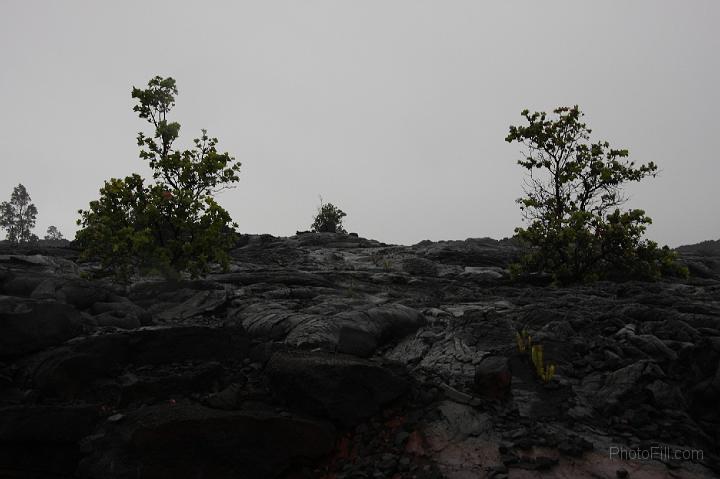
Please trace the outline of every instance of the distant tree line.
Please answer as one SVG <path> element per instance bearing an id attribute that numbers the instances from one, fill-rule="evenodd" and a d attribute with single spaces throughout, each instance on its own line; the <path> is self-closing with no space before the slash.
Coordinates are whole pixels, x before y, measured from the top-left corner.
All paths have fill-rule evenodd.
<path id="1" fill-rule="evenodd" d="M 628 150 L 611 148 L 607 141 L 590 141 L 591 130 L 581 120 L 584 114 L 576 106 L 556 108 L 552 113 L 523 111 L 524 125 L 510 126 L 506 141 L 523 145 L 523 156 L 517 163 L 527 170 L 523 197 L 517 200 L 527 226 L 515 228 L 515 237 L 524 247 L 525 254 L 511 269 L 515 276 L 538 273 L 550 275 L 558 284 L 599 280 L 656 279 L 666 275 L 686 275 L 687 271 L 676 263 L 675 252 L 643 237 L 651 220 L 642 209 L 620 210 L 626 199 L 622 191 L 623 185 L 656 176 L 658 169 L 654 162 L 638 165 L 628 159 Z M 77 243 L 82 249 L 82 258 L 100 260 L 101 274 L 110 274 L 125 281 L 137 274 L 158 273 L 168 278 L 178 278 L 185 273 L 195 276 L 205 274 L 213 263 L 227 268 L 230 248 L 236 243 L 236 224 L 214 198 L 214 194 L 239 182 L 240 162 L 228 153 L 217 150 L 218 141 L 203 130 L 188 149 L 177 148 L 181 125 L 169 118 L 178 91 L 174 78 L 155 76 L 145 88 L 133 88 L 134 111 L 151 126 L 151 133 L 138 133 L 139 156 L 152 169 L 152 181 L 148 182 L 138 174 L 108 179 L 100 190 L 100 197 L 79 213 Z M 38 240 L 32 232 L 38 211 L 22 184 L 14 188 L 10 200 L 0 204 L 0 226 L 7 231 L 7 239 L 14 243 L 29 243 Z M 347 213 L 322 199 L 310 229 L 315 232 L 345 234 L 343 219 Z M 49 226 L 45 239 L 63 239 L 55 226 Z"/>
<path id="2" fill-rule="evenodd" d="M 31 231 L 35 228 L 38 211 L 36 206 L 31 202 L 31 198 L 25 186 L 19 183 L 13 190 L 9 201 L 0 202 L 0 228 L 6 229 L 6 240 L 13 244 L 19 245 L 37 242 L 39 238 Z M 53 225 L 48 227 L 46 234 L 44 240 L 62 240 L 63 236 L 56 226 Z"/>

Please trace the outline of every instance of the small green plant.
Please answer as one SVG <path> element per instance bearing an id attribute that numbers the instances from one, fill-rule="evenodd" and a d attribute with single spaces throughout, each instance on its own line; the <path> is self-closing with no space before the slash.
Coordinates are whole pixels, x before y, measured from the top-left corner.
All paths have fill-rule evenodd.
<path id="1" fill-rule="evenodd" d="M 538 376 L 544 383 L 548 383 L 554 377 L 556 370 L 556 365 L 552 363 L 545 365 L 544 360 L 544 353 L 543 346 L 539 344 L 532 344 L 532 337 L 527 329 L 523 329 L 516 332 L 516 342 L 518 350 L 521 353 L 530 352 L 530 357 L 535 370 Z"/>
<path id="2" fill-rule="evenodd" d="M 532 339 L 527 330 L 524 329 L 516 333 L 516 340 L 519 352 L 525 352 L 529 349 L 531 345 Z"/>
<path id="3" fill-rule="evenodd" d="M 383 269 L 386 273 L 387 272 L 391 271 L 392 268 L 392 264 L 389 259 L 385 258 L 383 260 Z"/>
<path id="4" fill-rule="evenodd" d="M 539 375 L 545 384 L 546 383 L 550 382 L 554 376 L 556 367 L 555 364 L 549 364 L 546 368 L 541 371 L 538 372 Z"/>
<path id="5" fill-rule="evenodd" d="M 556 365 L 551 363 L 546 366 L 544 363 L 544 358 L 543 345 L 531 345 L 531 355 L 532 361 L 538 375 L 543 381 L 544 383 L 548 383 L 554 376 L 556 369 Z"/>

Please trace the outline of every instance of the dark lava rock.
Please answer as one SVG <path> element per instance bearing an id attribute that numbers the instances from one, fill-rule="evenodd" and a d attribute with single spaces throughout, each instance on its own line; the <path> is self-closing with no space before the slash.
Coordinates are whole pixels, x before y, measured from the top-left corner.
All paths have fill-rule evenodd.
<path id="1" fill-rule="evenodd" d="M 129 301 L 119 301 L 117 302 L 97 302 L 92 305 L 90 312 L 95 315 L 95 320 L 98 326 L 112 326 L 124 329 L 132 329 L 151 324 L 152 320 L 151 315 L 144 309 Z"/>
<path id="2" fill-rule="evenodd" d="M 484 398 L 493 399 L 502 399 L 506 397 L 510 389 L 512 376 L 507 358 L 499 356 L 492 356 L 483 359 L 476 368 L 474 382 L 478 395 Z"/>
<path id="3" fill-rule="evenodd" d="M 691 275 L 702 278 L 720 278 L 720 240 L 710 240 L 691 245 L 679 246 L 677 250 L 680 254 L 681 260 L 687 265 Z"/>
<path id="4" fill-rule="evenodd" d="M 216 274 L 213 278 L 222 283 L 226 283 L 236 285 L 250 285 L 259 283 L 278 284 L 289 286 L 331 286 L 330 282 L 320 276 L 310 273 L 299 271 L 273 271 L 267 272 L 248 273 L 244 272 Z"/>
<path id="5" fill-rule="evenodd" d="M 33 292 L 40 285 L 45 281 L 48 280 L 48 276 L 31 273 L 14 274 L 6 271 L 0 278 L 2 284 L 0 286 L 0 292 L 6 295 L 21 297 L 30 297 Z"/>
<path id="6" fill-rule="evenodd" d="M 79 309 L 84 309 L 88 308 L 97 302 L 107 301 L 112 298 L 112 293 L 105 288 L 87 280 L 75 279 L 76 280 L 64 281 L 59 284 L 55 294 L 57 300 L 71 304 Z"/>
<path id="7" fill-rule="evenodd" d="M 250 344 L 243 336 L 234 336 L 232 332 L 222 328 L 188 326 L 183 327 L 144 329 L 126 332 L 87 337 L 79 339 L 64 347 L 41 353 L 29 358 L 22 364 L 30 384 L 47 395 L 73 399 L 86 390 L 97 380 L 116 376 L 128 365 L 159 365 L 191 360 L 214 360 L 245 356 Z"/>
<path id="8" fill-rule="evenodd" d="M 305 478 L 468 477 L 538 475 L 545 468 L 562 477 L 613 476 L 620 465 L 598 465 L 597 455 L 609 440 L 635 447 L 639 442 L 676 444 L 705 451 L 703 461 L 668 463 L 678 477 L 717 477 L 719 448 L 720 354 L 720 242 L 680 249 L 681 259 L 697 274 L 690 279 L 545 287 L 544 278 L 512 280 L 505 269 L 521 250 L 514 241 L 482 239 L 391 246 L 349 235 L 308 233 L 289 238 L 249 235 L 232 252 L 228 273 L 211 272 L 206 280 L 159 281 L 149 278 L 128 287 L 79 277 L 80 270 L 92 271 L 96 263 L 74 264 L 72 250 L 55 257 L 51 249 L 16 251 L 1 244 L 0 269 L 0 381 L 0 478 L 78 477 Z M 517 353 L 516 331 L 527 329 L 558 373 L 548 384 L 539 379 L 527 353 Z M 634 466 L 629 476 L 667 470 L 663 463 L 652 461 Z M 337 435 L 330 421 L 343 430 Z"/>
<path id="9" fill-rule="evenodd" d="M 470 238 L 464 241 L 442 241 L 436 242 L 424 241 L 412 246 L 419 256 L 441 263 L 469 266 L 496 266 L 505 267 L 518 257 L 522 249 L 512 240 L 502 240 L 498 241 L 490 238 Z"/>
<path id="10" fill-rule="evenodd" d="M 81 455 L 79 444 L 80 439 L 91 434 L 99 418 L 99 411 L 95 406 L 14 406 L 0 409 L 0 477 L 70 477 L 74 472 Z M 26 471 L 26 475 L 11 476 L 12 471 Z M 32 476 L 29 471 L 35 471 Z"/>
<path id="11" fill-rule="evenodd" d="M 384 305 L 363 310 L 343 312 L 333 315 L 314 315 L 293 312 L 279 305 L 271 305 L 255 304 L 242 311 L 242 325 L 254 337 L 278 340 L 284 339 L 286 343 L 305 349 L 316 348 L 364 357 L 368 357 L 380 346 L 390 341 L 399 339 L 415 331 L 425 323 L 425 318 L 417 310 L 398 304 Z"/>
<path id="12" fill-rule="evenodd" d="M 402 260 L 402 269 L 409 274 L 421 276 L 437 276 L 439 268 L 435 262 L 424 258 L 410 257 Z"/>
<path id="13" fill-rule="evenodd" d="M 79 271 L 78 266 L 71 260 L 57 256 L 53 256 L 37 254 L 31 251 L 23 251 L 21 247 L 15 252 L 20 254 L 0 254 L 0 271 L 4 271 L 6 274 L 0 274 L 0 283 L 5 283 L 0 285 L 0 290 L 7 286 L 7 282 L 17 277 L 29 276 L 33 276 L 41 281 L 49 275 L 60 277 L 77 278 Z M 27 296 L 32 292 L 32 289 L 25 289 L 22 295 Z M 60 252 L 55 249 L 54 254 Z"/>
<path id="14" fill-rule="evenodd" d="M 0 301 L 0 357 L 16 356 L 40 350 L 49 346 L 57 345 L 81 333 L 81 318 L 79 312 L 71 306 L 57 302 L 15 301 Z"/>
<path id="15" fill-rule="evenodd" d="M 208 391 L 213 383 L 217 382 L 222 370 L 219 362 L 211 361 L 184 366 L 180 365 L 172 365 L 165 367 L 160 367 L 144 371 L 128 372 L 119 378 L 121 390 L 118 404 L 124 406 L 133 403 L 140 403 L 150 398 L 164 399 L 176 397 L 181 397 L 193 392 Z"/>
<path id="16" fill-rule="evenodd" d="M 221 307 L 226 303 L 227 297 L 226 291 L 222 289 L 215 289 L 195 292 L 191 297 L 174 306 L 172 306 L 156 313 L 156 317 L 162 320 L 185 319 L 200 315 L 206 313 L 210 313 Z"/>
<path id="17" fill-rule="evenodd" d="M 614 410 L 621 405 L 626 408 L 630 403 L 641 403 L 649 399 L 649 395 L 644 394 L 644 387 L 665 375 L 657 364 L 650 361 L 639 361 L 610 373 L 594 374 L 584 379 L 582 383 L 582 389 L 591 404 L 600 410 L 607 412 Z"/>
<path id="18" fill-rule="evenodd" d="M 266 370 L 273 390 L 279 394 L 291 405 L 311 414 L 327 417 L 346 425 L 354 424 L 378 411 L 382 406 L 396 399 L 406 392 L 409 386 L 407 382 L 396 374 L 374 362 L 339 354 L 294 351 L 274 353 L 267 365 Z"/>
<path id="19" fill-rule="evenodd" d="M 92 454 L 80 463 L 79 477 L 101 479 L 122 478 L 133 479 L 156 478 L 232 478 L 263 479 L 276 477 L 290 466 L 317 459 L 331 452 L 335 442 L 335 431 L 332 425 L 326 422 L 289 415 L 282 415 L 260 411 L 222 411 L 188 403 L 177 403 L 147 407 L 128 414 L 116 423 L 109 424 L 105 435 L 91 442 Z"/>

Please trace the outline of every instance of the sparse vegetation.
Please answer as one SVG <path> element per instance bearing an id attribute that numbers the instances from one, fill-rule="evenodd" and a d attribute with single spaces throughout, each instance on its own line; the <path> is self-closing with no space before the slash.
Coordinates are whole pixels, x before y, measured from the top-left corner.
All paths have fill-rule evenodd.
<path id="1" fill-rule="evenodd" d="M 318 208 L 318 212 L 311 227 L 311 231 L 318 232 L 347 233 L 346 232 L 342 224 L 342 218 L 346 216 L 344 212 L 331 203 L 323 203 L 322 198 L 320 198 L 320 205 Z"/>
<path id="2" fill-rule="evenodd" d="M 532 337 L 526 328 L 516 332 L 516 341 L 519 353 L 530 352 L 530 358 L 536 373 L 541 380 L 545 383 L 551 381 L 555 374 L 556 370 L 556 365 L 553 363 L 545 364 L 544 359 L 544 352 L 542 344 L 532 344 Z"/>
<path id="3" fill-rule="evenodd" d="M 35 227 L 38 210 L 35 205 L 31 202 L 31 198 L 24 185 L 18 184 L 13 190 L 10 201 L 0 203 L 0 227 L 6 230 L 6 239 L 10 242 L 16 244 L 31 243 L 38 240 L 37 236 L 32 233 L 32 229 Z"/>
<path id="4" fill-rule="evenodd" d="M 539 378 L 545 383 L 547 383 L 554 377 L 556 369 L 555 364 L 551 363 L 545 366 L 544 359 L 544 355 L 543 346 L 538 344 L 539 345 L 532 345 L 531 354 L 532 361 Z"/>
<path id="5" fill-rule="evenodd" d="M 53 225 L 49 226 L 44 237 L 45 240 L 51 240 L 55 241 L 62 240 L 64 239 L 63 234 L 59 231 L 57 227 Z"/>
<path id="6" fill-rule="evenodd" d="M 621 188 L 628 182 L 637 182 L 657 174 L 657 166 L 652 162 L 638 166 L 627 160 L 628 150 L 611 148 L 607 141 L 590 142 L 590 130 L 581 120 L 583 113 L 576 106 L 556 108 L 552 115 L 524 110 L 522 114 L 528 124 L 523 126 L 511 126 L 506 141 L 520 143 L 525 149 L 523 158 L 517 162 L 529 172 L 524 187 L 525 196 L 517 200 L 529 227 L 516 229 L 517 237 L 529 247 L 529 252 L 514 268 L 515 272 L 549 272 L 557 282 L 565 283 L 609 279 L 656 279 L 665 274 L 686 275 L 688 271 L 677 265 L 675 253 L 666 246 L 660 248 L 655 242 L 642 238 L 651 220 L 640 208 L 622 212 L 619 208 L 626 200 Z"/>
<path id="7" fill-rule="evenodd" d="M 524 329 L 516 333 L 516 340 L 519 352 L 525 352 L 531 347 L 532 339 L 527 330 Z"/>
<path id="8" fill-rule="evenodd" d="M 146 89 L 133 88 L 132 97 L 138 101 L 133 110 L 153 127 L 154 131 L 151 137 L 139 132 L 137 140 L 141 158 L 147 161 L 153 172 L 154 183 L 146 184 L 144 179 L 135 173 L 123 179 L 113 178 L 105 182 L 98 200 L 91 202 L 88 210 L 80 210 L 79 224 L 82 228 L 77 234 L 77 239 L 83 249 L 83 257 L 100 259 L 103 272 L 113 273 L 118 279 L 126 279 L 134 273 L 158 272 L 172 279 L 184 271 L 196 276 L 206 271 L 211 263 L 228 264 L 227 250 L 233 245 L 235 224 L 231 222 L 230 214 L 215 201 L 213 194 L 239 181 L 240 163 L 227 153 L 220 153 L 216 147 L 218 140 L 208 136 L 205 129 L 189 150 L 176 149 L 174 145 L 179 135 L 180 123 L 168 121 L 167 116 L 174 105 L 177 92 L 175 79 L 158 77 L 151 79 Z"/>

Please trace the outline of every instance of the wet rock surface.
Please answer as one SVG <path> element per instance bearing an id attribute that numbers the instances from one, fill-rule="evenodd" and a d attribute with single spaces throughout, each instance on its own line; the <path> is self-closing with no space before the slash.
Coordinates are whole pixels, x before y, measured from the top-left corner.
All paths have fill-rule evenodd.
<path id="1" fill-rule="evenodd" d="M 173 283 L 147 278 L 124 287 L 105 280 L 84 280 L 90 264 L 77 263 L 77 253 L 70 246 L 20 251 L 0 247 L 0 477 L 75 478 L 331 478 L 716 477 L 720 472 L 720 251 L 717 241 L 678 248 L 693 277 L 686 281 L 604 283 L 558 289 L 541 278 L 512 281 L 506 267 L 520 253 L 514 242 L 477 239 L 393 246 L 351 235 L 299 234 L 292 237 L 246 236 L 233 252 L 229 271 Z M 515 332 L 527 329 L 533 344 L 542 345 L 545 364 L 554 363 L 556 372 L 549 382 L 540 379 L 528 351 L 519 351 Z M 627 451 L 655 451 L 653 458 L 632 460 Z M 682 459 L 657 454 L 677 449 L 693 455 Z M 611 447 L 626 450 L 625 458 L 611 456 Z"/>

